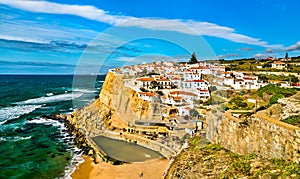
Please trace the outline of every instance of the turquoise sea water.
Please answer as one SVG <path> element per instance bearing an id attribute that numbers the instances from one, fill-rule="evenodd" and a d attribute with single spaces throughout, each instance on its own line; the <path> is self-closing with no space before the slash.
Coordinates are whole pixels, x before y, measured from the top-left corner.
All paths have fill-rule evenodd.
<path id="1" fill-rule="evenodd" d="M 90 102 L 97 97 L 101 88 L 104 76 L 93 77 L 89 76 L 84 76 L 76 77 L 77 84 L 73 84 L 73 76 L 63 75 L 0 75 L 0 178 L 69 178 L 68 174 L 73 170 L 78 161 L 81 151 L 76 148 L 73 144 L 73 139 L 71 135 L 67 133 L 66 129 L 61 121 L 57 121 L 41 116 L 57 113 L 71 113 L 75 108 L 79 108 Z"/>

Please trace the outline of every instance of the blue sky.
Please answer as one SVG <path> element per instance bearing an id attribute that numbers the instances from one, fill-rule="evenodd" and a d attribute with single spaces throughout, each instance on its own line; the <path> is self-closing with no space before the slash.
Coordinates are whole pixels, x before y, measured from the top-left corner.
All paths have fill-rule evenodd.
<path id="1" fill-rule="evenodd" d="M 195 51 L 199 59 L 220 58 L 226 59 L 260 57 L 268 56 L 283 57 L 287 51 L 291 57 L 300 55 L 300 35 L 299 31 L 300 25 L 298 9 L 300 5 L 300 0 L 266 0 L 240 1 L 236 0 L 222 1 L 187 0 L 183 1 L 172 0 L 153 0 L 149 1 L 133 0 L 87 0 L 83 1 L 61 0 L 42 1 L 34 0 L 0 0 L 0 73 L 73 73 L 79 66 L 83 69 L 82 73 L 95 73 L 100 70 L 102 74 L 110 68 L 135 63 L 141 63 L 145 61 L 164 60 L 188 60 L 190 53 Z"/>

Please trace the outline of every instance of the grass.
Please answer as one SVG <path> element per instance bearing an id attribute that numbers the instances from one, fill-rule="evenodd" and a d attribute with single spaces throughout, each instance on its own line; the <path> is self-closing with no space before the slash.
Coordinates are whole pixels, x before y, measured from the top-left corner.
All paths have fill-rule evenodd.
<path id="1" fill-rule="evenodd" d="M 282 122 L 283 122 L 296 126 L 300 127 L 300 115 L 296 115 L 298 116 L 292 116 L 286 119 L 282 120 Z"/>

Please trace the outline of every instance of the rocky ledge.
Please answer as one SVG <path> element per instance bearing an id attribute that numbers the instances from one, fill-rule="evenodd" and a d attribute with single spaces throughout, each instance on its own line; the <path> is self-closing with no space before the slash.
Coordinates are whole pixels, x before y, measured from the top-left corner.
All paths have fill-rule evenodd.
<path id="1" fill-rule="evenodd" d="M 74 142 L 77 147 L 82 150 L 84 155 L 86 155 L 91 156 L 96 164 L 102 161 L 105 161 L 112 164 L 116 165 L 125 163 L 126 162 L 116 160 L 108 156 L 97 148 L 93 143 L 91 139 L 88 138 L 83 129 L 79 127 L 77 123 L 73 120 L 73 116 L 71 115 L 55 114 L 48 117 L 52 118 L 50 119 L 58 120 L 64 122 L 64 123 L 68 130 L 74 137 Z"/>
<path id="2" fill-rule="evenodd" d="M 238 155 L 218 145 L 209 143 L 203 136 L 197 136 L 189 140 L 189 147 L 183 150 L 175 159 L 168 171 L 166 178 L 199 178 L 203 179 L 216 178 L 300 178 L 300 165 L 292 162 L 280 159 L 267 159 L 259 157 L 254 154 L 244 155 Z"/>
<path id="3" fill-rule="evenodd" d="M 287 98 L 283 98 L 278 100 L 278 103 L 277 103 L 266 109 L 258 112 L 256 113 L 262 114 L 269 117 L 280 120 L 283 120 L 293 116 L 297 116 L 300 115 L 300 92 L 297 92 L 296 94 Z"/>

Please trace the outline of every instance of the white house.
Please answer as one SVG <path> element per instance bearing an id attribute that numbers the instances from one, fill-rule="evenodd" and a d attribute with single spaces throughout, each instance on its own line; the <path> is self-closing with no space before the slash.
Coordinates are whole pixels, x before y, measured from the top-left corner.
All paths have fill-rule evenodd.
<path id="1" fill-rule="evenodd" d="M 283 62 L 279 61 L 275 61 L 277 62 L 272 63 L 272 68 L 278 69 L 282 69 L 288 66 L 287 65 L 287 64 Z"/>
<path id="2" fill-rule="evenodd" d="M 285 81 L 281 81 L 279 84 L 279 86 L 285 88 L 289 88 L 290 86 L 289 82 Z"/>
<path id="3" fill-rule="evenodd" d="M 208 82 L 204 80 L 187 80 L 183 82 L 183 87 L 186 88 L 192 88 L 194 89 L 199 88 L 204 89 L 208 89 Z"/>
<path id="4" fill-rule="evenodd" d="M 245 86 L 244 80 L 242 79 L 236 79 L 235 78 L 234 83 L 232 86 L 235 90 L 239 90 L 244 88 Z"/>
<path id="5" fill-rule="evenodd" d="M 253 76 L 249 77 L 245 77 L 243 78 L 246 90 L 247 89 L 257 89 L 259 88 L 258 81 L 258 77 L 256 76 Z"/>
<path id="6" fill-rule="evenodd" d="M 127 66 L 125 66 L 121 68 L 120 69 L 119 71 L 123 74 L 136 75 L 137 75 L 137 72 L 135 71 L 133 67 Z"/>
<path id="7" fill-rule="evenodd" d="M 187 70 L 184 75 L 184 80 L 188 81 L 189 80 L 200 80 L 201 78 L 201 73 L 196 72 L 191 70 Z"/>
<path id="8" fill-rule="evenodd" d="M 153 80 L 154 82 L 154 78 L 150 77 L 140 77 L 142 78 L 137 78 L 135 81 L 139 87 L 141 87 L 148 88 L 150 85 Z"/>
<path id="9" fill-rule="evenodd" d="M 181 97 L 187 102 L 190 104 L 194 103 L 193 102 L 193 100 L 195 100 L 197 96 L 198 95 L 192 92 L 182 91 L 173 91 L 168 94 L 171 96 L 177 96 Z"/>
<path id="10" fill-rule="evenodd" d="M 200 99 L 206 100 L 210 98 L 210 95 L 209 90 L 203 90 L 199 88 L 197 88 L 197 94 Z"/>
<path id="11" fill-rule="evenodd" d="M 225 77 L 223 83 L 225 85 L 229 86 L 233 86 L 234 82 L 234 78 L 232 77 Z"/>
<path id="12" fill-rule="evenodd" d="M 147 92 L 138 92 L 138 96 L 142 99 L 147 101 L 154 102 L 158 95 L 158 94 Z"/>
<path id="13" fill-rule="evenodd" d="M 162 77 L 158 77 L 160 78 L 156 78 L 155 80 L 158 84 L 158 88 L 161 89 L 171 89 L 172 85 L 171 79 L 170 81 L 168 78 Z"/>
<path id="14" fill-rule="evenodd" d="M 189 106 L 181 106 L 178 108 L 178 112 L 180 116 L 184 116 L 188 115 L 189 117 L 190 113 L 190 111 L 193 109 Z"/>
<path id="15" fill-rule="evenodd" d="M 161 97 L 162 103 L 168 104 L 173 106 L 174 105 L 182 105 L 183 103 L 183 98 L 180 96 L 172 96 L 168 95 L 167 97 L 166 95 Z"/>
<path id="16" fill-rule="evenodd" d="M 176 77 L 174 77 L 170 79 L 173 84 L 178 87 L 181 87 L 182 83 L 181 85 L 181 79 Z"/>

